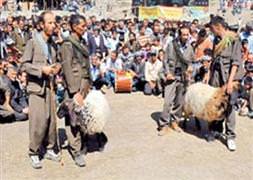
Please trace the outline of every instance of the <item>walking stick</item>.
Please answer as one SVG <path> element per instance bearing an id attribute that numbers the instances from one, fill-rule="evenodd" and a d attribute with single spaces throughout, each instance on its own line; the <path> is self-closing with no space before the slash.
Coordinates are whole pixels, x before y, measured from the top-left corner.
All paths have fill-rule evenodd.
<path id="1" fill-rule="evenodd" d="M 60 162 L 61 166 L 64 166 L 64 163 L 62 155 L 62 149 L 60 143 L 59 128 L 59 126 L 58 119 L 56 115 L 56 106 L 55 99 L 54 84 L 54 79 L 51 75 L 50 80 L 50 89 L 51 97 L 50 95 L 51 103 L 51 116 L 53 116 L 53 120 L 55 121 L 56 125 L 57 140 L 57 144 L 59 149 L 59 151 L 61 158 Z"/>

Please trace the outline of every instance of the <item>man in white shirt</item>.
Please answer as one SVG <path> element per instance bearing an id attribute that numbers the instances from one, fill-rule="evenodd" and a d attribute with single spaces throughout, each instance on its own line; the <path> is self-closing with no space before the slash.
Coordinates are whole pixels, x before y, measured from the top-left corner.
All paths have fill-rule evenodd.
<path id="1" fill-rule="evenodd" d="M 146 83 L 144 89 L 144 94 L 146 95 L 150 95 L 155 94 L 153 95 L 158 95 L 161 93 L 158 87 L 159 77 L 159 73 L 162 67 L 162 63 L 157 57 L 157 52 L 153 50 L 150 54 L 150 60 L 146 62 L 145 67 L 145 77 Z"/>

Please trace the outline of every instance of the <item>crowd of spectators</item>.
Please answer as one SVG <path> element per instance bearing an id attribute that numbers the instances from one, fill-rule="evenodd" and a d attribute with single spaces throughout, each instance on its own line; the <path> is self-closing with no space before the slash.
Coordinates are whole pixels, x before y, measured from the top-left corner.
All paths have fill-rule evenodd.
<path id="1" fill-rule="evenodd" d="M 13 0 L 14 8 L 13 10 L 16 11 L 21 11 L 32 10 L 33 12 L 37 12 L 40 10 L 51 9 L 53 10 L 54 9 L 72 12 L 84 12 L 82 13 L 89 11 L 94 5 L 95 7 L 96 1 L 94 0 L 56 0 L 52 1 L 50 0 L 46 0 L 28 1 L 28 2 L 21 0 Z M 7 4 L 11 2 L 5 1 L 2 2 L 3 10 L 12 10 Z M 29 1 L 29 6 L 27 6 L 27 4 Z"/>
<path id="2" fill-rule="evenodd" d="M 252 0 L 219 0 L 220 4 L 220 6 L 219 10 L 226 13 L 227 9 L 232 8 L 232 14 L 236 15 L 237 14 L 241 14 L 242 10 L 244 9 L 248 9 L 252 10 L 253 8 L 253 4 Z"/>
<path id="3" fill-rule="evenodd" d="M 190 27 L 190 34 L 187 38 L 189 43 L 193 46 L 195 53 L 194 61 L 192 63 L 192 70 L 191 83 L 201 81 L 208 84 L 208 69 L 212 61 L 213 43 L 217 40 L 211 32 L 208 24 L 202 24 L 196 19 L 191 22 L 181 21 L 168 21 L 156 19 L 152 20 L 145 19 L 141 21 L 137 19 L 124 19 L 116 21 L 112 19 L 105 19 L 99 20 L 94 16 L 86 18 L 86 30 L 82 38 L 83 43 L 87 46 L 90 57 L 90 71 L 93 88 L 105 92 L 105 88 L 114 88 L 115 80 L 115 73 L 118 71 L 124 71 L 129 72 L 133 80 L 133 84 L 132 91 L 140 91 L 147 95 L 163 96 L 163 79 L 162 74 L 163 64 L 166 59 L 166 49 L 173 39 L 178 37 L 178 28 L 183 25 Z M 19 69 L 20 59 L 24 50 L 27 40 L 31 38 L 36 31 L 40 31 L 40 20 L 36 15 L 30 18 L 22 17 L 10 17 L 1 20 L 0 25 L 0 109 L 0 119 L 9 119 L 24 120 L 28 118 L 28 96 L 26 92 L 26 86 L 27 82 L 26 73 Z M 240 29 L 234 29 L 240 37 L 242 45 L 242 58 L 245 68 L 245 75 L 241 81 L 240 97 L 237 104 L 240 115 L 248 116 L 253 119 L 253 22 L 250 22 Z M 57 15 L 56 20 L 56 27 L 52 40 L 56 50 L 60 47 L 62 42 L 70 35 L 70 28 L 68 22 L 68 16 L 61 17 Z M 57 96 L 56 100 L 58 104 L 63 100 L 65 84 L 63 76 L 59 75 L 56 79 L 56 92 Z"/>

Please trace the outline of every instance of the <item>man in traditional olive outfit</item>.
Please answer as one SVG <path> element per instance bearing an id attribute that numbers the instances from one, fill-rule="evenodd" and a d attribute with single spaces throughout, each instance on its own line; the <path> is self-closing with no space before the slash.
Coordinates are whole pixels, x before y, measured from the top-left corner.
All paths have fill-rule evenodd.
<path id="1" fill-rule="evenodd" d="M 227 29 L 227 25 L 223 18 L 218 16 L 212 18 L 210 23 L 211 29 L 215 36 L 217 40 L 214 46 L 214 59 L 211 65 L 210 72 L 210 77 L 209 82 L 211 86 L 218 87 L 225 87 L 227 92 L 230 96 L 230 102 L 226 112 L 226 116 L 224 120 L 225 122 L 225 133 L 227 141 L 227 145 L 228 149 L 232 151 L 236 150 L 236 145 L 234 140 L 236 136 L 235 131 L 235 111 L 233 107 L 235 103 L 236 97 L 236 93 L 234 89 L 234 82 L 240 80 L 243 75 L 241 47 L 241 42 L 240 44 L 239 37 L 235 33 Z M 220 135 L 223 131 L 223 121 L 217 121 L 212 123 L 210 127 L 211 133 L 215 138 Z M 210 141 L 210 135 L 209 138 Z"/>

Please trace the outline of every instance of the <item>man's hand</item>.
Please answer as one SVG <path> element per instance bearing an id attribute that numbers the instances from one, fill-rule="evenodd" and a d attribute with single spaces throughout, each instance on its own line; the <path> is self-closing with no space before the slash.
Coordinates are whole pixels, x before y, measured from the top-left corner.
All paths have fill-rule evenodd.
<path id="1" fill-rule="evenodd" d="M 175 80 L 175 77 L 170 73 L 168 73 L 166 77 L 168 81 L 169 80 Z"/>
<path id="2" fill-rule="evenodd" d="M 149 84 L 152 89 L 154 89 L 156 87 L 156 83 L 154 81 L 150 81 Z"/>
<path id="3" fill-rule="evenodd" d="M 27 107 L 22 110 L 22 111 L 24 114 L 28 114 L 29 112 L 29 108 Z"/>
<path id="4" fill-rule="evenodd" d="M 53 73 L 54 75 L 58 74 L 62 67 L 61 64 L 57 63 L 50 66 L 53 68 Z"/>
<path id="5" fill-rule="evenodd" d="M 231 82 L 229 81 L 226 86 L 226 91 L 229 95 L 230 94 L 233 92 L 233 82 Z"/>
<path id="6" fill-rule="evenodd" d="M 75 94 L 73 98 L 74 98 L 74 99 L 78 104 L 79 106 L 83 106 L 84 104 L 83 99 L 84 101 L 84 97 L 80 94 L 82 93 L 79 92 Z"/>
<path id="7" fill-rule="evenodd" d="M 52 74 L 53 74 L 53 68 L 50 66 L 46 66 L 42 67 L 42 73 L 48 76 Z"/>
<path id="8" fill-rule="evenodd" d="M 132 70 L 128 70 L 132 77 L 136 77 L 138 75 Z"/>
<path id="9" fill-rule="evenodd" d="M 42 67 L 42 70 L 43 74 L 48 75 L 46 76 L 52 75 L 56 75 L 60 70 L 61 69 L 61 65 L 57 63 L 49 66 L 46 66 Z"/>
<path id="10" fill-rule="evenodd" d="M 193 71 L 193 67 L 192 66 L 188 66 L 187 70 L 185 71 L 188 73 L 192 73 Z"/>

